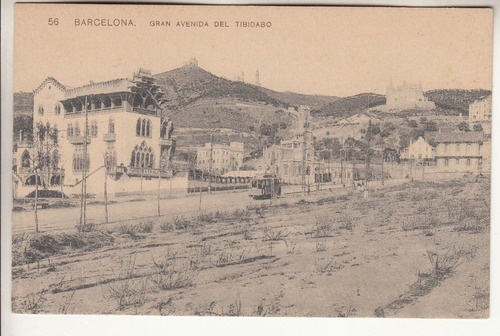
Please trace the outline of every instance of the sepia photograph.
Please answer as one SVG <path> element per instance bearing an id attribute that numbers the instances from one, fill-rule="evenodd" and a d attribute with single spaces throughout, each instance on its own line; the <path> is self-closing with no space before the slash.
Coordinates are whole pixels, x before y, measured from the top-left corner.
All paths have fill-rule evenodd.
<path id="1" fill-rule="evenodd" d="M 492 136 L 493 9 L 489 8 L 317 7 L 54 4 L 17 3 L 14 10 L 13 63 L 12 145 L 3 161 L 10 161 L 11 199 L 11 309 L 14 314 L 259 317 L 485 319 L 490 317 L 490 235 Z"/>

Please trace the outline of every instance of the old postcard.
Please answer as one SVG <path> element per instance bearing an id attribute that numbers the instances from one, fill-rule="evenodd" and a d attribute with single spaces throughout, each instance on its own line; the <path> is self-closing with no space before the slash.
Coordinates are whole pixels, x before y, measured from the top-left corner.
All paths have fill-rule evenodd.
<path id="1" fill-rule="evenodd" d="M 484 8 L 293 7 L 36 4 L 16 4 L 14 20 L 13 129 L 12 170 L 12 312 L 26 314 L 122 314 L 183 316 L 488 318 L 490 313 L 490 214 L 493 10 Z"/>

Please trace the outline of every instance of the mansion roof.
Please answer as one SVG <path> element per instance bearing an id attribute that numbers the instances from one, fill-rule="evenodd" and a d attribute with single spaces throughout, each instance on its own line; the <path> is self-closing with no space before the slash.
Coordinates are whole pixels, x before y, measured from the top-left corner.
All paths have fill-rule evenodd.
<path id="1" fill-rule="evenodd" d="M 68 99 L 75 98 L 81 96 L 99 94 L 106 94 L 118 92 L 131 92 L 130 88 L 133 86 L 132 82 L 125 78 L 121 78 L 103 82 L 93 83 L 78 87 L 66 90 L 65 94 L 65 98 Z"/>

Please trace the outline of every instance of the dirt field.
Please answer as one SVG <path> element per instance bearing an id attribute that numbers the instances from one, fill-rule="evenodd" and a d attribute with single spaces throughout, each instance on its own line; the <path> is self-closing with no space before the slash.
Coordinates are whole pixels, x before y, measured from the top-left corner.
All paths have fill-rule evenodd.
<path id="1" fill-rule="evenodd" d="M 104 227 L 83 227 L 78 231 L 30 236 L 25 234 L 13 236 L 13 311 L 24 313 L 183 315 L 378 317 L 449 317 L 484 318 L 489 316 L 489 179 L 471 177 L 444 183 L 416 182 L 373 190 L 366 201 L 358 191 L 322 192 L 314 195 L 253 203 L 243 210 L 214 209 L 214 211 L 116 224 Z"/>

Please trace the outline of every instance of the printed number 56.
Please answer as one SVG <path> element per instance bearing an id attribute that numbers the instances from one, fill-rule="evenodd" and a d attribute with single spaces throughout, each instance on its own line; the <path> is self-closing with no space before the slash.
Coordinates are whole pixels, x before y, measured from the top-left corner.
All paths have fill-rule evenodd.
<path id="1" fill-rule="evenodd" d="M 48 21 L 48 25 L 52 26 L 53 25 L 57 26 L 59 23 L 59 22 L 58 18 L 49 18 Z"/>

